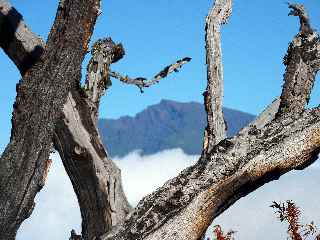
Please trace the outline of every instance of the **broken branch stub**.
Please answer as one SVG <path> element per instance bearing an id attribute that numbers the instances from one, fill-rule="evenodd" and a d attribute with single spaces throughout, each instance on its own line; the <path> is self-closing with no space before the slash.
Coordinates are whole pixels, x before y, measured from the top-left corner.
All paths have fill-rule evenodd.
<path id="1" fill-rule="evenodd" d="M 174 72 L 179 72 L 179 69 L 185 64 L 191 61 L 191 57 L 186 57 L 182 59 L 180 59 L 176 62 L 172 64 L 167 66 L 157 74 L 150 80 L 146 78 L 142 77 L 135 78 L 131 78 L 128 76 L 124 76 L 119 73 L 112 71 L 109 72 L 110 76 L 115 78 L 126 84 L 136 85 L 140 90 L 143 94 L 143 89 L 151 86 L 160 82 L 160 80 L 164 79 L 165 78 L 170 74 Z"/>
<path id="2" fill-rule="evenodd" d="M 289 15 L 298 16 L 300 20 L 300 30 L 293 40 L 290 44 L 283 62 L 286 67 L 286 71 L 284 75 L 284 82 L 279 110 L 276 117 L 280 117 L 286 114 L 290 114 L 294 117 L 298 117 L 304 110 L 306 104 L 308 104 L 313 86 L 315 81 L 316 74 L 319 70 L 320 52 L 320 41 L 319 36 L 311 27 L 309 18 L 303 5 L 295 4 L 289 4 L 290 11 Z"/>
<path id="3" fill-rule="evenodd" d="M 207 87 L 204 93 L 203 92 L 205 109 L 207 113 L 207 126 L 204 134 L 203 153 L 207 153 L 210 152 L 214 145 L 226 137 L 226 126 L 223 115 L 223 84 L 223 70 L 222 59 L 221 38 L 220 29 L 221 25 L 226 23 L 232 11 L 232 0 L 216 0 L 206 19 L 206 24 L 205 28 L 206 32 L 206 53 L 207 75 Z"/>
<path id="4" fill-rule="evenodd" d="M 87 96 L 88 101 L 91 106 L 93 120 L 96 122 L 98 118 L 98 113 L 100 101 L 106 90 L 112 85 L 109 74 L 109 69 L 111 64 L 116 62 L 120 60 L 124 56 L 125 52 L 123 46 L 120 44 L 115 44 L 111 38 L 104 38 L 106 39 L 101 39 L 95 42 L 92 48 L 91 53 L 92 56 L 87 67 L 87 72 L 84 90 Z"/>

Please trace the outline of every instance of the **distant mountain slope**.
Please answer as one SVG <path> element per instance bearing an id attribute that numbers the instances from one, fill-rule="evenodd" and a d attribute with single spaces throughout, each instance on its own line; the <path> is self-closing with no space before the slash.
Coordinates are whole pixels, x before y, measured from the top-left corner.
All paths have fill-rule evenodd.
<path id="1" fill-rule="evenodd" d="M 202 104 L 194 102 L 182 103 L 169 100 L 162 100 L 159 104 L 153 105 L 147 108 L 133 117 L 126 116 L 118 119 L 99 119 L 99 127 L 103 141 L 111 156 L 123 156 L 134 150 L 141 149 L 144 154 L 150 154 L 158 152 L 165 149 L 180 148 L 184 150 L 187 154 L 200 154 L 202 145 L 203 132 L 206 122 L 204 108 Z M 228 128 L 228 136 L 234 135 L 244 126 L 254 119 L 253 115 L 232 109 L 224 108 L 224 113 Z"/>

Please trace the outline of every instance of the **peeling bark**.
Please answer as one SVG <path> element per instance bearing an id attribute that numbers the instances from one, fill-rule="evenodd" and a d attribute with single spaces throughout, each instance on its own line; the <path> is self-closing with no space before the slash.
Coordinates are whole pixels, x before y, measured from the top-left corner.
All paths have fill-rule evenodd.
<path id="1" fill-rule="evenodd" d="M 81 74 L 81 63 L 87 50 L 87 46 L 97 15 L 96 9 L 99 8 L 100 1 L 77 1 L 65 0 L 59 5 L 54 23 L 48 38 L 47 47 L 37 63 L 30 68 L 24 75 L 17 86 L 17 95 L 13 113 L 11 139 L 0 159 L 0 239 L 14 239 L 17 231 L 22 221 L 29 217 L 34 207 L 34 199 L 37 193 L 44 185 L 44 177 L 47 171 L 49 152 L 52 146 L 52 135 L 54 128 L 54 123 L 57 119 L 64 103 L 71 84 L 78 84 Z M 10 44 L 4 45 L 9 48 Z"/>
<path id="2" fill-rule="evenodd" d="M 92 117 L 93 121 L 96 123 L 98 119 L 98 112 L 101 98 L 104 94 L 107 89 L 112 85 L 109 74 L 109 69 L 111 64 L 121 59 L 125 53 L 123 48 L 121 44 L 115 44 L 110 37 L 105 39 L 102 39 L 95 42 L 92 48 L 91 52 L 92 56 L 87 67 L 87 73 L 85 85 L 84 90 L 86 94 L 86 98 L 88 103 L 91 107 Z"/>
<path id="3" fill-rule="evenodd" d="M 26 25 L 21 14 L 6 1 L 4 0 L 0 0 L 0 46 L 14 63 L 17 67 L 22 75 L 30 68 L 34 65 L 35 61 L 39 59 L 42 54 L 44 50 L 44 42 L 41 38 L 36 36 Z"/>
<path id="4" fill-rule="evenodd" d="M 108 157 L 101 142 L 100 137 L 95 124 L 91 118 L 91 114 L 90 107 L 82 96 L 76 90 L 72 90 L 69 94 L 68 99 L 63 109 L 63 118 L 57 122 L 55 131 L 54 142 L 55 147 L 59 152 L 66 170 L 69 176 L 78 199 L 82 218 L 82 237 L 85 239 L 93 239 L 109 231 L 111 227 L 123 220 L 131 209 L 124 194 L 122 187 L 121 172 L 113 162 Z"/>
<path id="5" fill-rule="evenodd" d="M 204 96 L 204 103 L 207 114 L 207 126 L 204 135 L 203 152 L 210 152 L 214 145 L 223 140 L 226 136 L 226 127 L 223 115 L 222 105 L 223 101 L 223 67 L 222 62 L 221 37 L 220 31 L 221 25 L 226 23 L 232 11 L 232 0 L 216 0 L 206 19 L 206 52 L 207 74 L 207 80 L 208 82 L 206 90 L 203 94 Z"/>
<path id="6" fill-rule="evenodd" d="M 16 231 L 22 221 L 31 214 L 35 195 L 44 184 L 50 161 L 47 160 L 52 138 L 56 148 L 59 152 L 77 195 L 82 215 L 82 236 L 72 232 L 71 238 L 115 240 L 141 239 L 194 240 L 200 239 L 213 219 L 238 200 L 266 183 L 276 179 L 293 169 L 303 169 L 314 162 L 320 150 L 320 108 L 305 111 L 304 107 L 310 95 L 315 75 L 319 69 L 320 51 L 318 35 L 311 28 L 308 16 L 301 5 L 288 4 L 292 10 L 289 14 L 300 17 L 300 32 L 295 38 L 289 48 L 285 61 L 286 66 L 285 83 L 281 99 L 277 99 L 254 121 L 231 139 L 224 139 L 225 131 L 222 113 L 223 82 L 220 37 L 220 27 L 228 18 L 231 12 L 231 0 L 217 0 L 207 19 L 206 30 L 208 77 L 208 85 L 205 94 L 205 105 L 208 115 L 208 125 L 206 129 L 203 153 L 198 162 L 167 182 L 164 186 L 142 199 L 134 210 L 128 215 L 130 208 L 122 189 L 120 171 L 110 159 L 101 142 L 96 125 L 100 99 L 104 92 L 110 85 L 109 74 L 127 83 L 145 87 L 157 83 L 162 72 L 149 82 L 143 78 L 132 79 L 110 71 L 109 67 L 111 63 L 120 59 L 124 53 L 122 46 L 114 44 L 110 38 L 99 41 L 94 45 L 85 86 L 81 88 L 79 84 L 81 62 L 86 51 L 88 42 L 96 16 L 99 12 L 99 1 L 61 1 L 54 26 L 49 36 L 47 47 L 43 54 L 33 56 L 27 65 L 23 59 L 28 58 L 38 45 L 43 50 L 44 43 L 27 29 L 18 27 L 22 20 L 16 24 L 14 18 L 8 16 L 10 6 L 4 0 L 0 0 L 0 17 L 1 33 L 11 34 L 11 41 L 6 40 L 0 34 L 0 45 L 15 63 L 23 75 L 23 79 L 17 87 L 18 95 L 15 103 L 11 141 L 0 159 L 0 239 L 14 239 Z M 171 72 L 183 62 L 179 61 L 165 69 L 166 74 Z M 26 46 L 23 40 L 24 35 L 31 41 Z M 16 56 L 15 49 L 21 50 Z"/>
<path id="7" fill-rule="evenodd" d="M 195 165 L 186 169 L 177 177 L 169 181 L 162 187 L 150 195 L 142 199 L 126 221 L 112 232 L 101 238 L 105 240 L 144 239 L 155 239 L 196 240 L 200 238 L 211 223 L 211 221 L 238 200 L 267 182 L 277 179 L 288 171 L 295 169 L 302 169 L 312 163 L 319 152 L 320 136 L 320 108 L 305 112 L 299 119 L 294 121 L 290 118 L 284 118 L 280 121 L 273 121 L 261 129 L 259 133 L 253 134 L 248 132 L 244 135 L 240 134 L 231 139 L 224 140 L 214 147 L 209 155 L 203 155 Z"/>
<path id="8" fill-rule="evenodd" d="M 174 72 L 179 72 L 179 69 L 185 64 L 191 61 L 191 57 L 186 57 L 182 59 L 180 59 L 176 62 L 172 64 L 167 66 L 157 74 L 150 80 L 146 78 L 142 77 L 135 78 L 131 78 L 127 76 L 123 76 L 119 73 L 112 71 L 108 72 L 110 76 L 120 80 L 122 82 L 126 84 L 136 85 L 140 90 L 142 94 L 143 93 L 143 89 L 146 88 L 150 87 L 158 83 L 164 78 L 165 78 L 170 74 Z"/>
<path id="9" fill-rule="evenodd" d="M 79 203 L 82 216 L 82 235 L 87 239 L 91 239 L 107 231 L 114 225 L 123 220 L 131 208 L 129 205 L 122 188 L 121 174 L 119 169 L 109 158 L 107 153 L 103 148 L 97 128 L 96 123 L 99 101 L 105 90 L 101 85 L 90 88 L 88 81 L 86 84 L 86 92 L 75 83 L 70 91 L 60 117 L 55 125 L 54 146 L 58 150 L 68 174 L 74 187 Z M 16 65 L 22 75 L 39 60 L 40 56 L 36 56 L 30 59 L 29 68 L 23 64 L 18 64 L 20 59 L 28 59 L 34 48 L 38 47 L 41 49 L 45 49 L 45 43 L 39 38 L 25 25 L 17 29 L 10 43 L 7 47 L 6 52 Z M 103 71 L 104 67 L 101 56 L 108 56 L 110 60 L 109 64 L 120 59 L 124 53 L 121 45 L 115 45 L 111 39 L 107 39 L 110 45 L 109 52 L 98 52 L 95 47 L 95 58 L 99 58 L 99 73 Z M 11 6 L 3 0 L 0 6 L 7 11 Z M 99 81 L 103 81 L 103 73 L 97 76 L 93 79 Z M 100 91 L 97 98 L 93 98 L 93 91 Z M 48 168 L 46 168 L 45 175 L 46 175 Z M 0 41 L 4 41 L 1 37 Z M 21 16 L 18 12 L 17 15 Z"/>
<path id="10" fill-rule="evenodd" d="M 320 40 L 318 34 L 311 28 L 308 15 L 302 5 L 294 4 L 289 4 L 289 6 L 292 10 L 288 15 L 298 16 L 300 20 L 300 32 L 295 36 L 288 49 L 287 54 L 284 58 L 284 63 L 286 67 L 286 72 L 284 76 L 284 84 L 281 96 L 280 108 L 277 114 L 277 118 L 285 114 L 290 114 L 295 116 L 293 117 L 298 117 L 304 110 L 306 104 L 308 104 L 312 88 L 313 88 L 315 77 L 319 69 Z"/>

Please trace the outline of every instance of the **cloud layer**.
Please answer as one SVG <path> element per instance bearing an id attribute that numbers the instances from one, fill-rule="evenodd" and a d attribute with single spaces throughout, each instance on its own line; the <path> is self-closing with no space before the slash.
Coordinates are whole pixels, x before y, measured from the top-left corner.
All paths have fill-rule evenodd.
<path id="1" fill-rule="evenodd" d="M 114 160 L 121 169 L 122 171 L 124 190 L 127 195 L 129 200 L 132 205 L 136 205 L 142 197 L 153 192 L 157 188 L 162 186 L 166 181 L 174 177 L 184 169 L 197 161 L 198 156 L 194 156 L 186 155 L 181 149 L 174 149 L 172 150 L 167 150 L 151 155 L 145 156 L 141 156 L 139 151 L 133 152 L 122 158 L 115 158 Z"/>
<path id="2" fill-rule="evenodd" d="M 213 223 L 222 225 L 225 230 L 233 229 L 237 231 L 236 240 L 271 239 L 286 239 L 286 226 L 278 222 L 275 217 L 273 211 L 269 206 L 273 200 L 282 201 L 289 199 L 294 200 L 303 210 L 304 221 L 309 222 L 313 220 L 320 225 L 320 205 L 318 204 L 320 193 L 319 185 L 320 181 L 320 168 L 314 165 L 306 170 L 299 172 L 294 172 L 282 177 L 279 181 L 272 182 L 252 193 L 248 196 L 240 200 L 227 211 L 216 219 Z M 80 233 L 81 225 L 80 214 L 76 198 L 69 180 L 65 172 L 58 154 L 52 154 L 53 166 L 49 173 L 48 180 L 45 188 L 41 191 L 36 200 L 36 207 L 31 217 L 24 222 L 18 233 L 18 240 L 26 240 L 30 239 L 35 240 L 45 239 L 49 240 L 68 239 L 70 230 L 75 229 Z M 113 159 L 122 170 L 124 189 L 132 205 L 134 205 L 145 195 L 153 191 L 169 179 L 177 175 L 181 170 L 197 161 L 198 156 L 193 156 L 187 155 L 180 149 L 168 150 L 149 156 L 141 156 L 138 151 L 132 153 L 122 158 Z"/>

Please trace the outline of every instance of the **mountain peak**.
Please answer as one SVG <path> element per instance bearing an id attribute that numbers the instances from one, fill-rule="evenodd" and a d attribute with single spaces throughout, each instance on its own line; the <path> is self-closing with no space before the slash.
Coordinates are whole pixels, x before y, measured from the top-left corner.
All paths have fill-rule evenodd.
<path id="1" fill-rule="evenodd" d="M 183 149 L 188 154 L 200 154 L 201 150 L 203 134 L 204 128 L 206 124 L 206 118 L 203 104 L 195 102 L 188 102 L 184 103 L 171 100 L 163 99 L 159 103 L 148 107 L 133 117 L 126 116 L 115 120 L 103 119 L 99 120 L 99 129 L 104 143 L 108 148 L 109 153 L 113 156 L 122 156 L 136 150 L 140 149 L 145 154 L 152 154 L 166 149 L 179 148 Z M 231 109 L 224 108 L 224 115 L 228 125 L 228 136 L 232 136 L 236 133 L 243 127 L 253 120 L 254 116 L 250 114 Z"/>

